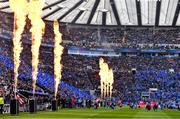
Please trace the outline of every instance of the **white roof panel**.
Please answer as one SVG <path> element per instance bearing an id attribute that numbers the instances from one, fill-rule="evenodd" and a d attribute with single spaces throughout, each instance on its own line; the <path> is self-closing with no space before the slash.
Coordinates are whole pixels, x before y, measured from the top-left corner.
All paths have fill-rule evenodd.
<path id="1" fill-rule="evenodd" d="M 44 17 L 46 21 L 47 20 L 54 21 L 52 20 L 58 19 L 62 17 L 62 19 L 60 19 L 60 22 L 66 22 L 71 23 L 76 17 L 76 19 L 75 23 L 80 24 L 87 24 L 87 21 L 90 20 L 90 24 L 97 25 L 102 25 L 103 23 L 103 12 L 106 12 L 106 25 L 117 25 L 117 17 L 119 18 L 121 26 L 122 25 L 138 25 L 138 22 L 137 9 L 140 9 L 141 13 L 141 17 L 142 25 L 149 26 L 147 25 L 154 26 L 155 24 L 156 16 L 157 0 L 139 0 L 137 1 L 140 1 L 140 8 L 137 8 L 137 4 L 136 2 L 137 0 L 45 0 L 45 6 L 43 7 L 47 8 L 43 10 L 42 17 Z M 174 19 L 176 8 L 177 10 L 178 0 L 160 0 L 161 4 L 159 20 L 159 26 L 171 26 Z M 0 0 L 0 11 L 7 12 L 12 12 L 10 8 L 8 8 L 9 4 L 7 0 L 7 2 L 1 2 L 4 0 Z M 179 25 L 180 23 L 180 19 L 178 15 L 177 23 L 175 24 Z M 96 9 L 93 10 L 95 3 L 98 3 Z M 91 13 L 92 14 L 92 18 L 90 18 Z M 94 13 L 91 11 L 95 11 Z"/>

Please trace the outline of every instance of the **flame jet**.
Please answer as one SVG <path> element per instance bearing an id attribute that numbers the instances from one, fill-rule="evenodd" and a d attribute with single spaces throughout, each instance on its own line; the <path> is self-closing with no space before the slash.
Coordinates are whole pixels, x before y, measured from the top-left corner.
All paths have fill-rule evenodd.
<path id="1" fill-rule="evenodd" d="M 109 71 L 109 92 L 110 90 L 109 94 L 110 100 L 112 96 L 112 94 L 113 85 L 114 81 L 113 70 L 111 68 Z"/>
<path id="2" fill-rule="evenodd" d="M 100 58 L 99 61 L 100 72 L 99 73 L 101 81 L 100 80 L 101 84 L 101 98 L 106 97 L 107 87 L 106 88 L 107 84 L 106 86 L 107 82 L 106 84 L 108 77 L 108 65 L 105 63 L 103 58 Z"/>
<path id="3" fill-rule="evenodd" d="M 101 81 L 100 79 L 101 91 L 101 98 L 105 97 L 104 96 L 104 89 L 105 91 L 104 87 L 105 83 L 104 85 L 105 78 L 105 74 L 106 75 L 103 69 L 104 69 L 104 60 L 105 59 L 101 58 L 99 60 L 99 65 L 100 69 L 99 74 Z"/>
<path id="4" fill-rule="evenodd" d="M 62 45 L 61 46 L 62 40 L 62 35 L 59 31 L 59 26 L 58 21 L 54 21 L 54 36 L 55 34 L 54 43 L 54 77 L 55 75 L 54 80 L 54 84 L 55 88 L 54 86 L 55 89 L 54 94 L 56 100 L 57 95 L 58 87 L 60 83 L 62 76 L 62 67 L 61 63 L 60 63 L 62 59 L 63 49 L 64 49 Z"/>
<path id="5" fill-rule="evenodd" d="M 26 22 L 27 12 L 28 14 L 27 10 L 27 6 L 28 4 L 26 0 L 9 0 L 10 7 L 14 13 L 14 23 L 13 40 L 13 45 L 14 45 L 13 49 L 14 65 L 14 76 L 15 86 L 14 84 L 15 88 L 15 95 L 16 97 L 16 93 L 18 78 L 18 69 L 20 65 L 21 61 L 20 60 L 20 55 L 23 49 L 21 40 L 22 36 L 22 32 L 23 33 Z"/>
<path id="6" fill-rule="evenodd" d="M 31 0 L 29 1 L 28 10 L 28 17 L 31 21 L 31 23 L 32 27 L 31 27 L 30 31 L 32 35 L 32 45 L 31 49 L 32 55 L 32 72 L 33 88 L 33 96 L 34 96 L 36 88 L 36 83 L 38 71 L 39 55 L 39 50 L 41 43 L 42 37 L 44 34 L 45 28 L 45 24 L 42 19 L 41 16 L 42 11 L 45 1 L 43 0 Z"/>
<path id="7" fill-rule="evenodd" d="M 112 91 L 113 87 L 112 84 L 114 83 L 113 70 L 111 69 L 109 69 L 108 64 L 104 62 L 104 60 L 105 59 L 101 58 L 99 60 L 99 65 L 100 69 L 99 74 L 101 81 L 100 80 L 101 86 L 101 98 L 108 97 L 112 98 L 111 97 L 112 95 Z"/>

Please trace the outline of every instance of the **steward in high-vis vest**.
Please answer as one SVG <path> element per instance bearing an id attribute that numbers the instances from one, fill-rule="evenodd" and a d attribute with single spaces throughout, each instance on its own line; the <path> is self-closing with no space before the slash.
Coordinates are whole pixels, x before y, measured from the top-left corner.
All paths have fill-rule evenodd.
<path id="1" fill-rule="evenodd" d="M 0 97 L 0 114 L 4 113 L 3 112 L 4 100 L 4 98 L 2 97 Z"/>

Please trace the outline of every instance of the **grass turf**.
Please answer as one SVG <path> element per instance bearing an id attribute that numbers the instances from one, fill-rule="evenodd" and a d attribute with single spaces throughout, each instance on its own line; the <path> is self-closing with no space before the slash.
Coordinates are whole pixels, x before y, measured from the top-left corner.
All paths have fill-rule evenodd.
<path id="1" fill-rule="evenodd" d="M 135 110 L 130 109 L 126 107 L 121 110 L 115 109 L 116 110 L 106 109 L 100 109 L 96 110 L 92 109 L 62 109 L 56 112 L 47 111 L 37 112 L 36 114 L 22 113 L 21 113 L 17 116 L 12 116 L 8 114 L 0 115 L 0 119 L 180 119 L 180 111 L 176 110 L 170 110 L 172 111 L 164 110 L 162 111 L 160 110 L 157 112 L 152 111 L 148 112 L 146 112 L 143 108 Z"/>

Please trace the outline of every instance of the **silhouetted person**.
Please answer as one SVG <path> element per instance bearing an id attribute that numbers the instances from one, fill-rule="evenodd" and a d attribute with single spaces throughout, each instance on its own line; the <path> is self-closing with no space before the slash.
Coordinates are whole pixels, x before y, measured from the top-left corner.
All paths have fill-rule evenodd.
<path id="1" fill-rule="evenodd" d="M 147 111 L 150 111 L 151 110 L 151 106 L 150 103 L 147 103 L 146 108 Z"/>
<path id="2" fill-rule="evenodd" d="M 158 105 L 156 104 L 154 104 L 153 109 L 155 111 L 159 110 L 158 109 Z"/>
<path id="3" fill-rule="evenodd" d="M 4 100 L 3 96 L 0 96 L 0 114 L 4 113 L 3 112 Z"/>
<path id="4" fill-rule="evenodd" d="M 62 109 L 63 108 L 65 108 L 66 102 L 65 98 L 61 98 Z"/>

